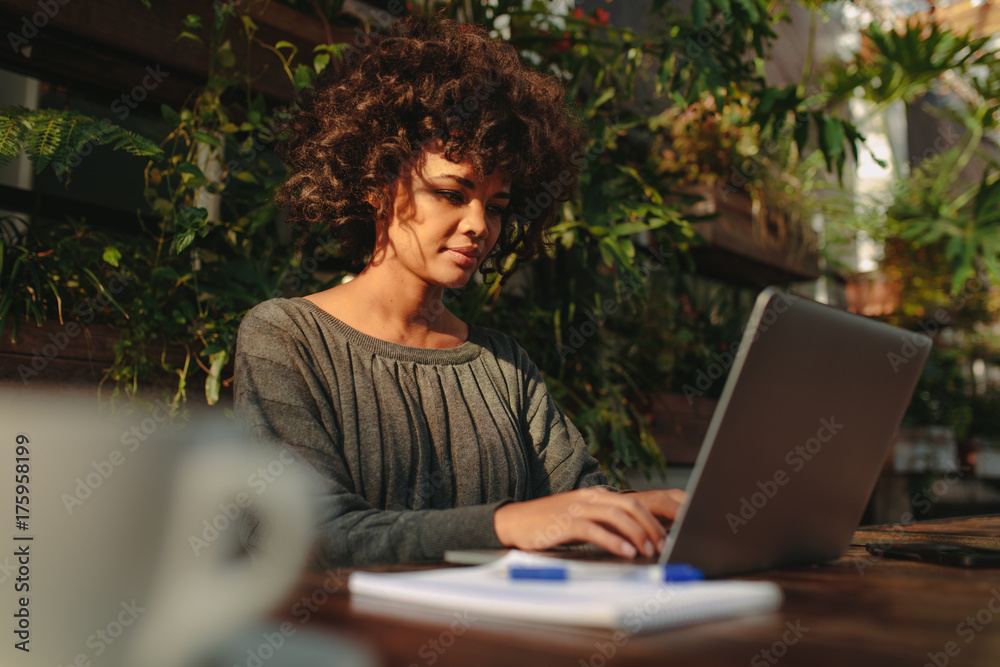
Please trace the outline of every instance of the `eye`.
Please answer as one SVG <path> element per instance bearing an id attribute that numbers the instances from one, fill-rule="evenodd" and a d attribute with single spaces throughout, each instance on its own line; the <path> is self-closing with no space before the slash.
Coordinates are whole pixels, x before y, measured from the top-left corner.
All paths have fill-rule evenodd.
<path id="1" fill-rule="evenodd" d="M 438 195 L 446 199 L 454 205 L 462 205 L 466 202 L 464 196 L 458 192 L 450 190 L 442 190 L 437 192 Z"/>

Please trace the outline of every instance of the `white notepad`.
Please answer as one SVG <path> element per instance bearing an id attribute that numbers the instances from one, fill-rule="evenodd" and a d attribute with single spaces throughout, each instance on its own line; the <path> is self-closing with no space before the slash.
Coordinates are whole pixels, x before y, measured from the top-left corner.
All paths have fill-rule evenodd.
<path id="1" fill-rule="evenodd" d="M 513 550 L 504 557 L 486 565 L 399 573 L 353 572 L 347 582 L 353 598 L 365 598 L 423 608 L 441 613 L 468 613 L 478 616 L 522 623 L 538 623 L 569 626 L 607 628 L 637 633 L 722 618 L 778 610 L 783 600 L 781 589 L 771 582 L 717 580 L 665 584 L 651 581 L 608 579 L 556 581 L 510 579 L 507 575 L 508 567 L 567 566 L 569 561 Z M 607 564 L 572 561 L 572 569 L 591 568 L 594 575 L 606 571 Z"/>

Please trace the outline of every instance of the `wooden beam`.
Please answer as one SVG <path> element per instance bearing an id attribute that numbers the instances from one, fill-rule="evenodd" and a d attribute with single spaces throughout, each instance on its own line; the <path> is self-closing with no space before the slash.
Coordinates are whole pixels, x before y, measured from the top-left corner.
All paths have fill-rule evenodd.
<path id="1" fill-rule="evenodd" d="M 743 193 L 733 193 L 725 197 L 717 197 L 715 188 L 703 186 L 691 191 L 704 196 L 703 201 L 694 205 L 689 212 L 694 215 L 718 215 L 714 218 L 693 223 L 693 227 L 709 243 L 690 248 L 698 273 L 757 287 L 775 284 L 815 280 L 819 277 L 818 254 L 813 230 L 797 226 L 799 222 L 786 223 L 789 228 L 773 231 L 764 219 L 767 213 L 754 210 L 751 198 Z"/>
<path id="2" fill-rule="evenodd" d="M 0 49 L 0 65 L 42 78 L 94 86 L 118 95 L 126 94 L 147 79 L 147 66 L 170 73 L 147 95 L 153 100 L 182 103 L 192 89 L 207 81 L 209 62 L 208 46 L 191 39 L 178 39 L 188 14 L 199 14 L 205 27 L 211 26 L 214 20 L 211 0 L 188 0 L 154 1 L 152 9 L 146 9 L 138 0 L 88 0 L 54 4 L 60 9 L 51 16 L 31 22 L 39 10 L 38 0 L 0 0 L 0 17 L 12 33 L 22 35 L 29 43 L 17 53 L 7 45 Z M 300 48 L 298 62 L 310 63 L 313 47 L 326 41 L 322 22 L 272 1 L 253 15 L 258 27 L 257 39 L 267 45 L 286 39 Z M 293 87 L 275 54 L 255 43 L 250 46 L 250 70 L 254 76 L 253 88 L 274 102 L 286 103 L 293 98 Z M 230 21 L 230 40 L 237 59 L 242 60 L 246 52 L 246 35 L 241 26 Z M 352 36 L 342 31 L 333 34 L 336 41 L 350 41 Z"/>

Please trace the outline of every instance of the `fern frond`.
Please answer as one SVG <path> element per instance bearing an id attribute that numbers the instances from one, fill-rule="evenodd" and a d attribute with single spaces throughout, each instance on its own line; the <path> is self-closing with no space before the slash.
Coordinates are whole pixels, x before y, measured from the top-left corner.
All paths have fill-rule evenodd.
<path id="1" fill-rule="evenodd" d="M 36 173 L 41 173 L 52 159 L 65 135 L 65 128 L 68 119 L 56 115 L 50 110 L 46 110 L 44 116 L 38 116 L 35 123 L 32 127 L 26 151 L 35 164 Z"/>
<path id="2" fill-rule="evenodd" d="M 5 164 L 25 153 L 35 164 L 36 172 L 40 172 L 50 165 L 59 173 L 66 171 L 88 143 L 95 142 L 101 145 L 111 144 L 114 150 L 122 150 L 136 156 L 156 157 L 162 153 L 160 147 L 154 142 L 138 134 L 109 123 L 107 119 L 99 120 L 74 111 L 51 109 L 28 109 L 18 106 L 0 107 L 0 165 Z"/>
<path id="3" fill-rule="evenodd" d="M 153 156 L 158 155 L 161 151 L 160 147 L 155 143 L 147 138 L 136 133 L 116 126 L 111 126 L 100 142 L 104 144 L 115 142 L 113 148 L 116 150 L 124 150 L 131 154 L 139 156 Z"/>
<path id="4" fill-rule="evenodd" d="M 87 143 L 96 137 L 96 129 L 88 123 L 81 122 L 80 118 L 74 117 L 70 122 L 66 131 L 65 140 L 53 158 L 53 164 L 58 174 L 65 170 L 63 167 L 68 164 L 74 155 L 79 154 Z"/>
<path id="5" fill-rule="evenodd" d="M 28 133 L 29 125 L 24 122 L 23 112 L 28 111 L 22 107 L 6 107 L 0 110 L 0 166 L 8 163 L 19 156 L 24 152 L 25 139 Z"/>

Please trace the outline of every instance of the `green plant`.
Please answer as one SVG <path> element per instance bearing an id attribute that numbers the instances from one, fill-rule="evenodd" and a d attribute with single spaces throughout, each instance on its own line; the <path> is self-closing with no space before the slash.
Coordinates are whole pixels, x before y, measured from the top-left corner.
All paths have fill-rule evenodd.
<path id="1" fill-rule="evenodd" d="M 155 143 L 144 137 L 115 125 L 106 119 L 98 120 L 77 112 L 53 109 L 28 109 L 18 106 L 0 107 L 0 166 L 25 153 L 33 162 L 37 174 L 51 165 L 59 177 L 70 169 L 74 156 L 78 156 L 88 144 L 99 145 L 112 145 L 115 150 L 123 150 L 137 156 L 157 156 L 161 151 Z"/>
<path id="2" fill-rule="evenodd" d="M 9 330 L 11 339 L 16 341 L 21 321 L 32 320 L 39 326 L 48 318 L 63 320 L 70 315 L 75 304 L 101 293 L 107 295 L 110 303 L 123 313 L 115 297 L 108 293 L 103 259 L 113 257 L 115 252 L 110 237 L 91 232 L 82 221 L 46 230 L 36 226 L 24 227 L 19 219 L 8 217 L 0 221 L 0 337 Z M 0 108 L 0 165 L 6 164 L 23 153 L 30 158 L 38 174 L 50 166 L 59 177 L 67 176 L 74 161 L 89 145 L 107 145 L 137 156 L 157 156 L 161 150 L 153 141 L 107 122 L 74 112 L 50 109 L 33 110 L 14 106 Z"/>
<path id="3" fill-rule="evenodd" d="M 911 426 L 920 426 L 945 424 L 953 427 L 957 438 L 961 440 L 965 438 L 973 421 L 973 410 L 968 398 L 968 381 L 963 371 L 964 355 L 961 350 L 934 347 L 915 390 L 913 399 L 907 411 L 904 423 Z"/>
<path id="4" fill-rule="evenodd" d="M 208 404 L 217 402 L 242 314 L 256 303 L 292 290 L 319 290 L 332 276 L 301 268 L 302 260 L 319 253 L 323 242 L 300 248 L 279 241 L 277 212 L 271 194 L 286 172 L 266 148 L 275 137 L 276 118 L 262 97 L 252 94 L 253 73 L 235 54 L 232 40 L 243 39 L 247 47 L 256 41 L 256 25 L 250 15 L 255 6 L 218 3 L 206 7 L 208 16 L 188 15 L 179 38 L 203 45 L 210 66 L 207 81 L 180 109 L 161 108 L 167 132 L 160 146 L 119 128 L 68 111 L 5 109 L 0 126 L 4 159 L 26 152 L 39 171 L 52 163 L 59 171 L 87 141 L 97 141 L 152 158 L 145 169 L 147 211 L 140 216 L 137 235 L 106 234 L 81 221 L 51 228 L 32 223 L 25 235 L 6 235 L 1 269 L 0 326 L 10 320 L 14 337 L 21 319 L 62 319 L 76 304 L 93 302 L 98 293 L 111 294 L 106 288 L 111 273 L 125 276 L 124 284 L 93 317 L 119 330 L 115 360 L 104 376 L 114 393 L 135 393 L 142 384 L 159 385 L 173 393 L 175 407 L 185 399 L 188 386 L 200 366 Z M 320 49 L 307 74 L 291 66 L 288 47 L 268 44 L 297 85 L 308 85 L 336 48 Z"/>
<path id="5" fill-rule="evenodd" d="M 887 31 L 872 23 L 864 32 L 864 48 L 846 66 L 832 69 L 826 84 L 833 98 L 846 99 L 860 92 L 875 115 L 897 102 L 920 107 L 952 130 L 952 137 L 940 137 L 929 152 L 915 157 L 908 166 L 895 161 L 892 185 L 855 207 L 865 213 L 843 216 L 850 234 L 859 229 L 883 245 L 882 274 L 898 290 L 899 302 L 895 312 L 882 318 L 893 324 L 934 336 L 934 347 L 905 419 L 913 425 L 945 424 L 952 426 L 960 440 L 993 422 L 984 416 L 983 407 L 995 403 L 996 387 L 988 387 L 982 395 L 975 389 L 973 366 L 977 360 L 995 360 L 999 349 L 995 337 L 986 333 L 1000 313 L 994 286 L 1000 277 L 1000 165 L 996 157 L 994 134 L 1000 121 L 1000 57 L 988 39 L 959 34 L 934 23 L 911 22 L 903 28 Z"/>
<path id="6" fill-rule="evenodd" d="M 1000 125 L 1000 52 L 989 46 L 989 38 L 973 38 L 971 34 L 959 35 L 938 24 L 910 22 L 904 29 L 886 32 L 873 23 L 864 33 L 868 47 L 846 66 L 832 70 L 827 85 L 833 98 L 846 99 L 860 90 L 873 105 L 873 115 L 897 100 L 916 105 L 936 94 L 949 95 L 951 104 L 922 104 L 928 112 L 963 129 L 954 145 L 938 149 L 925 162 L 915 164 L 909 172 L 897 165 L 898 179 L 874 209 L 887 211 L 885 220 L 869 220 L 868 231 L 879 240 L 897 238 L 922 246 L 941 245 L 951 278 L 949 289 L 953 296 L 961 292 L 966 282 L 984 271 L 994 283 L 1000 279 L 1000 166 L 995 151 L 984 150 L 983 140 Z M 978 163 L 981 176 L 970 184 L 964 175 Z"/>
<path id="7" fill-rule="evenodd" d="M 749 96 L 745 94 L 719 104 L 714 93 L 705 90 L 697 101 L 687 106 L 670 106 L 656 117 L 650 128 L 656 131 L 654 149 L 659 155 L 658 172 L 681 182 L 713 185 L 728 178 L 735 164 L 759 152 L 759 136 L 751 122 L 752 111 Z"/>
<path id="8" fill-rule="evenodd" d="M 179 111 L 165 106 L 162 113 L 169 128 L 161 156 L 146 168 L 146 197 L 157 222 L 148 231 L 151 242 L 142 261 L 149 272 L 146 291 L 132 303 L 137 316 L 125 328 L 120 366 L 112 369 L 112 378 L 120 383 L 143 373 L 150 360 L 145 342 L 163 333 L 170 343 L 198 348 L 194 358 L 205 374 L 206 398 L 210 404 L 218 400 L 224 369 L 233 355 L 236 330 L 243 313 L 258 302 L 284 294 L 286 288 L 318 290 L 331 278 L 301 269 L 302 260 L 318 250 L 318 245 L 301 248 L 279 242 L 277 211 L 271 193 L 285 177 L 285 169 L 265 147 L 275 140 L 280 111 L 271 111 L 262 96 L 253 94 L 249 64 L 237 60 L 232 41 L 243 39 L 245 54 L 257 42 L 257 27 L 250 15 L 253 3 L 245 7 L 216 2 L 209 17 L 189 16 L 183 38 L 204 44 L 209 58 L 208 83 L 192 95 L 190 103 Z M 297 48 L 286 42 L 262 45 L 274 53 L 297 88 L 307 86 L 328 61 L 333 47 L 320 48 L 311 66 L 291 66 Z M 166 369 L 179 375 L 178 390 L 183 391 L 187 366 Z"/>
<path id="9" fill-rule="evenodd" d="M 100 310 L 110 316 L 113 310 L 118 316 L 128 317 L 117 295 L 119 289 L 108 289 L 114 272 L 106 261 L 95 258 L 114 257 L 116 237 L 93 230 L 82 221 L 72 221 L 46 228 L 27 227 L 17 218 L 5 218 L 0 221 L 0 335 L 9 330 L 10 339 L 16 341 L 22 321 L 33 321 L 39 327 L 47 320 L 57 320 L 60 324 L 79 317 L 78 305 L 99 302 Z"/>

